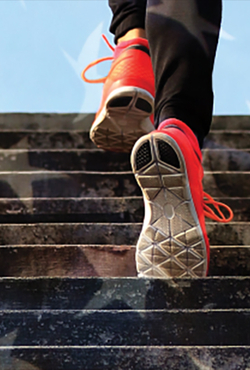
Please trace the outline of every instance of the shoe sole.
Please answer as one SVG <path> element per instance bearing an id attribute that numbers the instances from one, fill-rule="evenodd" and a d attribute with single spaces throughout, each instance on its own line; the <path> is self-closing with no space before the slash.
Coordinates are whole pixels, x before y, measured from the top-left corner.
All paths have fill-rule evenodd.
<path id="1" fill-rule="evenodd" d="M 150 117 L 153 112 L 154 99 L 152 95 L 145 90 L 134 87 L 124 87 L 115 90 L 110 94 L 103 109 L 98 116 L 92 126 L 90 132 L 90 138 L 96 145 L 96 146 L 106 150 L 118 152 L 130 152 L 137 139 L 155 129 L 150 119 Z"/>
<path id="2" fill-rule="evenodd" d="M 142 230 L 136 248 L 136 264 L 139 277 L 175 278 L 180 277 L 205 277 L 207 270 L 207 254 L 205 241 L 191 195 L 184 157 L 176 141 L 164 133 L 159 132 L 147 135 L 138 140 L 133 149 L 131 156 L 131 161 L 134 174 L 143 194 L 145 209 L 145 215 Z"/>

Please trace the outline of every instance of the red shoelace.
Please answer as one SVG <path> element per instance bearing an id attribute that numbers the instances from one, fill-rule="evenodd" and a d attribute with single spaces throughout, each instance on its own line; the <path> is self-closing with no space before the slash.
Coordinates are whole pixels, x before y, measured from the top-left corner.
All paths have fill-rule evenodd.
<path id="1" fill-rule="evenodd" d="M 104 83 L 106 80 L 107 76 L 102 78 L 98 79 L 91 80 L 86 77 L 86 73 L 89 69 L 98 64 L 105 61 L 113 60 L 115 58 L 112 56 L 110 57 L 106 57 L 98 59 L 90 63 L 82 72 L 81 76 L 84 81 L 88 83 Z M 114 52 L 115 49 L 114 48 L 110 43 L 105 35 L 102 34 L 102 36 L 105 41 L 112 51 Z"/>
<path id="2" fill-rule="evenodd" d="M 205 192 L 203 192 L 204 210 L 204 212 L 205 216 L 215 221 L 223 223 L 227 223 L 231 221 L 232 220 L 234 216 L 233 212 L 230 207 L 223 203 L 217 201 L 213 199 L 210 195 Z M 223 208 L 227 210 L 230 216 L 226 217 L 225 216 L 221 210 L 221 208 Z M 211 205 L 215 208 L 219 215 L 219 217 L 214 211 L 209 205 Z"/>

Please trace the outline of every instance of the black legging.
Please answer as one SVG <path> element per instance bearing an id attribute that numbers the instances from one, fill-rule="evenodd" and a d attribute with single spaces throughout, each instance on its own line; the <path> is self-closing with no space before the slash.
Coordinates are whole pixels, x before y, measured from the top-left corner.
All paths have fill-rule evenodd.
<path id="1" fill-rule="evenodd" d="M 183 121 L 193 130 L 202 146 L 203 140 L 209 131 L 211 123 L 213 104 L 212 74 L 221 20 L 221 13 L 222 7 L 221 0 L 109 0 L 109 4 L 113 13 L 113 18 L 111 23 L 110 30 L 115 36 L 115 41 L 133 28 L 145 28 L 149 43 L 155 77 L 156 96 L 155 101 L 155 128 L 163 121 L 168 118 L 174 117 Z"/>

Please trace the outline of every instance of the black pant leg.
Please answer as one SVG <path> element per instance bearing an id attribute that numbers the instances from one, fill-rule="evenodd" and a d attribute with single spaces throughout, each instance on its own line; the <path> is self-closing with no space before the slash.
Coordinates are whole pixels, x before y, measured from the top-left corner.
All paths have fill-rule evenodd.
<path id="1" fill-rule="evenodd" d="M 115 35 L 115 42 L 128 31 L 135 28 L 145 28 L 145 24 L 146 6 L 147 0 L 109 0 L 109 5 L 112 11 L 113 16 L 110 27 L 110 32 Z"/>
<path id="2" fill-rule="evenodd" d="M 213 104 L 212 74 L 221 20 L 221 0 L 148 0 L 146 20 L 146 31 L 150 46 L 152 60 L 155 77 L 156 92 L 155 105 L 155 123 L 156 127 L 165 119 L 174 117 L 183 121 L 194 131 L 198 138 L 201 146 L 204 138 L 208 133 L 211 123 Z"/>

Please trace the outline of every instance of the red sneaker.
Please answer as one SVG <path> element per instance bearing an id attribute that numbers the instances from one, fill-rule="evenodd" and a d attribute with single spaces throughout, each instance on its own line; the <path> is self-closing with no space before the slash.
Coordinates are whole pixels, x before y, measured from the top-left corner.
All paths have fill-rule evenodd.
<path id="1" fill-rule="evenodd" d="M 154 78 L 147 40 L 142 38 L 136 38 L 132 40 L 120 43 L 114 50 L 105 37 L 104 38 L 114 52 L 114 56 L 100 59 L 86 67 L 82 73 L 82 78 L 87 82 L 97 83 L 104 82 L 102 98 L 101 104 L 90 131 L 90 138 L 97 146 L 105 150 L 124 152 L 129 152 L 138 138 L 154 129 L 153 122 L 154 88 Z M 107 77 L 97 80 L 90 80 L 86 78 L 85 73 L 90 67 L 105 60 L 113 60 L 110 71 Z"/>
<path id="2" fill-rule="evenodd" d="M 209 243 L 205 226 L 204 215 L 221 222 L 229 222 L 233 216 L 231 209 L 225 205 L 214 201 L 211 197 L 205 194 L 208 200 L 203 200 L 204 195 L 202 187 L 203 169 L 201 164 L 202 156 L 197 139 L 191 129 L 182 122 L 176 119 L 169 119 L 161 123 L 157 130 L 139 139 L 133 149 L 131 156 L 132 167 L 137 181 L 142 190 L 145 204 L 145 216 L 142 230 L 137 245 L 136 257 L 137 269 L 139 276 L 164 278 L 171 277 L 205 277 L 208 271 L 209 261 Z M 223 206 L 229 211 L 230 216 L 227 220 L 218 207 Z M 220 218 L 207 206 L 212 203 L 222 217 Z"/>

